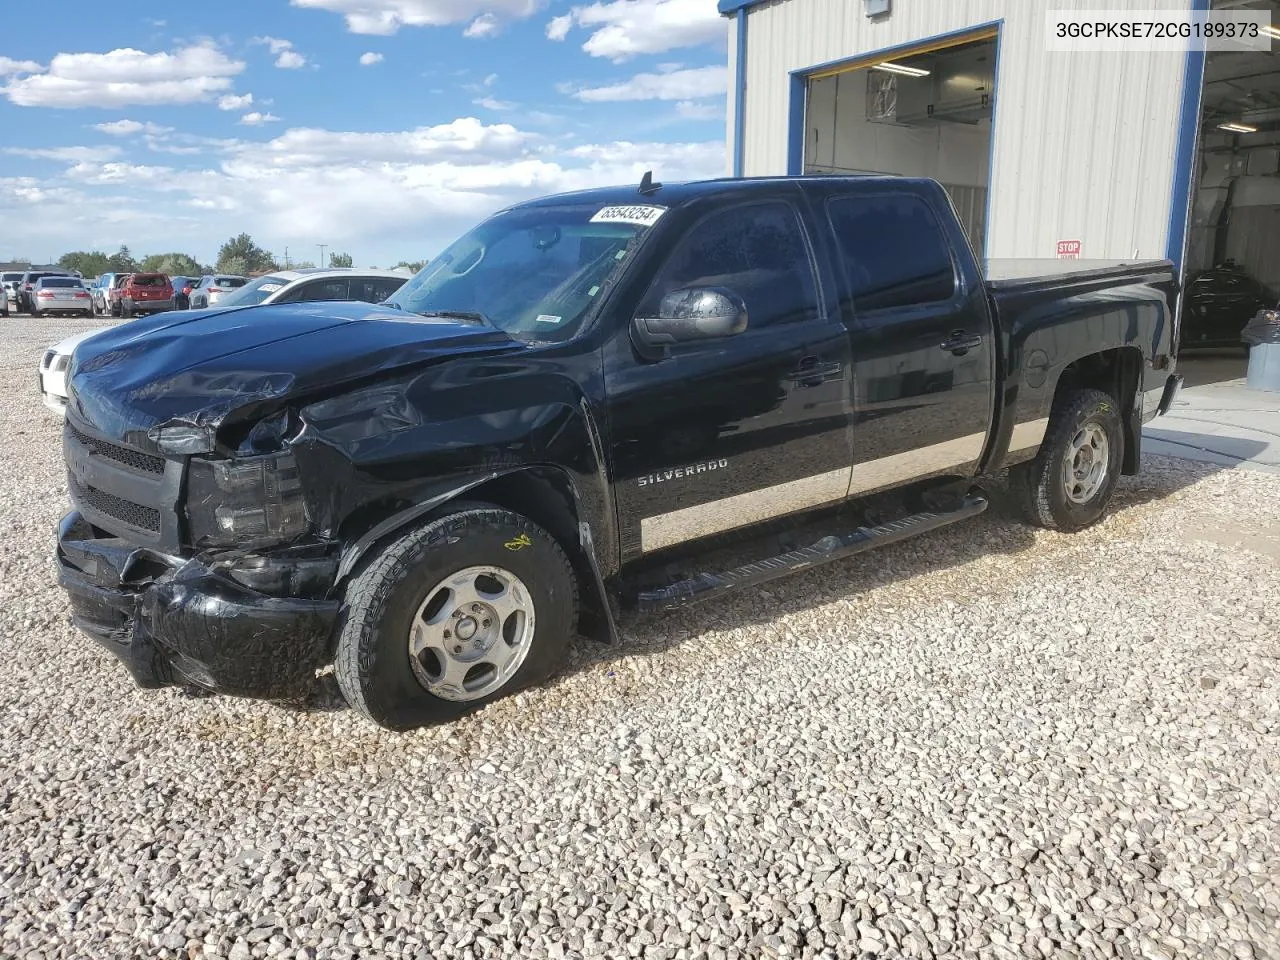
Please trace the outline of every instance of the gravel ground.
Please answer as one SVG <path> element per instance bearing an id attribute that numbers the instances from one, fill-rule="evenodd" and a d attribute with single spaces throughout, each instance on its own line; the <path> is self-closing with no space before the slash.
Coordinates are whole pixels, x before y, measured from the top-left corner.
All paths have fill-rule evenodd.
<path id="1" fill-rule="evenodd" d="M 1029 531 L 998 510 L 968 524 L 674 615 L 625 618 L 620 648 L 579 643 L 566 676 L 454 724 L 401 736 L 383 733 L 352 715 L 134 689 L 119 666 L 73 630 L 50 570 L 51 528 L 66 507 L 55 422 L 43 414 L 33 387 L 40 350 L 83 324 L 17 319 L 0 329 L 0 640 L 5 666 L 0 711 L 0 955 L 25 957 L 817 957 L 884 956 L 1233 958 L 1280 956 L 1280 478 L 1149 457 L 1143 477 L 1124 481 L 1113 516 L 1075 537 Z"/>

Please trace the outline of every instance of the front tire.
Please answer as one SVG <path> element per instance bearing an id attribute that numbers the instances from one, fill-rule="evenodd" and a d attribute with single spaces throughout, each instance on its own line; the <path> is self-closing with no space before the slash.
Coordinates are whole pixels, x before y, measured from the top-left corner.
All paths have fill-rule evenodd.
<path id="1" fill-rule="evenodd" d="M 1027 463 L 1015 466 L 1010 473 L 1011 485 L 1023 515 L 1032 524 L 1064 532 L 1075 532 L 1096 523 L 1103 515 L 1113 495 L 1121 470 L 1124 452 L 1124 431 L 1116 401 L 1110 395 L 1095 389 L 1071 391 L 1056 404 L 1046 435 L 1035 458 Z"/>
<path id="2" fill-rule="evenodd" d="M 577 623 L 577 585 L 567 556 L 553 537 L 523 516 L 495 507 L 478 506 L 436 519 L 404 535 L 376 556 L 347 586 L 345 615 L 337 645 L 334 674 L 350 707 L 384 728 L 402 730 L 451 719 L 550 677 L 563 663 Z"/>

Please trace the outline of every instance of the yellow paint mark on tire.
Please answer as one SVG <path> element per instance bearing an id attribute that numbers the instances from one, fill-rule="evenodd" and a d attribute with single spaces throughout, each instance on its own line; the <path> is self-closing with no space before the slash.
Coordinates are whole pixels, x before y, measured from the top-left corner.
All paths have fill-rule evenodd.
<path id="1" fill-rule="evenodd" d="M 508 550 L 517 551 L 527 547 L 532 546 L 532 541 L 527 533 L 521 533 L 520 535 L 506 542 L 504 545 Z"/>

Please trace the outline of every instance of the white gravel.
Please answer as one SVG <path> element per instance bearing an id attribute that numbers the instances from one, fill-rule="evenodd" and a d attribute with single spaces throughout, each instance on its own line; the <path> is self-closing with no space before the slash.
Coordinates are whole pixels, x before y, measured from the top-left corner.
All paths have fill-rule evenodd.
<path id="1" fill-rule="evenodd" d="M 460 722 L 407 735 L 384 734 L 346 711 L 307 713 L 259 703 L 135 690 L 121 667 L 72 629 L 51 571 L 52 527 L 65 508 L 57 425 L 38 405 L 34 369 L 41 349 L 84 324 L 20 319 L 0 323 L 0 946 L 1 957 L 661 957 L 665 958 L 894 956 L 1234 958 L 1280 956 L 1280 477 L 1149 458 L 1144 477 L 1124 481 L 1115 513 L 1100 527 L 1073 537 L 1030 531 L 996 512 L 957 528 L 673 615 L 626 618 L 621 648 L 580 643 L 567 676 Z"/>

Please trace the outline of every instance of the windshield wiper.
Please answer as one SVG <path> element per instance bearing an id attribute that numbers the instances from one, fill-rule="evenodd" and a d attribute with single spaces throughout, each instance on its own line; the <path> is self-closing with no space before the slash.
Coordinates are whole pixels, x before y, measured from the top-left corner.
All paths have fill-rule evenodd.
<path id="1" fill-rule="evenodd" d="M 431 318 L 436 317 L 442 318 L 463 320 L 488 326 L 494 326 L 489 319 L 482 312 L 471 311 L 439 310 L 437 311 L 425 311 L 419 312 L 420 316 Z"/>

